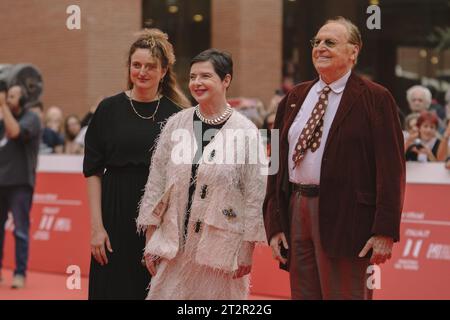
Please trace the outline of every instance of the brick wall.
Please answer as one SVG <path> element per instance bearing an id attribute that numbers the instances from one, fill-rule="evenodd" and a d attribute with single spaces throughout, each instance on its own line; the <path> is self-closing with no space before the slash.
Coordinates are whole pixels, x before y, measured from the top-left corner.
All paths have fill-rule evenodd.
<path id="1" fill-rule="evenodd" d="M 276 0 L 226 0 L 212 0 L 212 46 L 229 51 L 233 54 L 233 60 L 235 64 L 235 73 L 229 96 L 237 96 L 256 97 L 262 99 L 265 104 L 269 102 L 275 91 L 280 85 L 282 66 L 282 1 Z"/>
<path id="2" fill-rule="evenodd" d="M 101 95 L 111 95 L 124 89 L 126 84 L 126 65 L 127 52 L 136 32 L 141 27 L 142 0 L 1 0 L 0 5 L 0 64 L 32 63 L 41 70 L 44 80 L 44 92 L 42 99 L 46 108 L 52 105 L 61 106 L 66 116 L 73 113 L 82 116 Z M 235 76 L 229 96 L 259 97 L 267 104 L 281 80 L 282 0 L 212 0 L 212 46 L 228 50 L 233 54 L 235 63 Z M 81 30 L 67 30 L 66 25 L 67 15 L 66 8 L 70 5 L 79 5 L 81 9 Z"/>
<path id="3" fill-rule="evenodd" d="M 141 25 L 141 0 L 117 0 L 76 1 L 58 0 L 7 0 L 0 2 L 0 19 L 2 26 L 0 30 L 0 64 L 32 63 L 38 67 L 43 74 L 44 84 L 44 92 L 42 99 L 46 108 L 52 105 L 60 106 L 66 115 L 73 113 L 82 116 L 100 95 L 111 95 L 123 89 L 126 83 L 126 70 L 125 65 L 127 51 L 135 33 Z M 73 4 L 81 6 L 81 30 L 67 30 L 66 21 L 69 16 L 66 12 L 66 8 Z"/>

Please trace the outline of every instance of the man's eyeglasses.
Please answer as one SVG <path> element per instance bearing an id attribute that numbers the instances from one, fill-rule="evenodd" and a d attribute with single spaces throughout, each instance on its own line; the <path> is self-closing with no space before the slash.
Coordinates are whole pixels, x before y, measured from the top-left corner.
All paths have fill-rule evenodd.
<path id="1" fill-rule="evenodd" d="M 319 40 L 321 39 L 318 39 L 314 38 L 310 40 L 310 42 L 313 48 L 318 47 L 323 40 L 325 46 L 329 48 L 333 48 L 338 44 L 336 41 L 329 39 Z"/>

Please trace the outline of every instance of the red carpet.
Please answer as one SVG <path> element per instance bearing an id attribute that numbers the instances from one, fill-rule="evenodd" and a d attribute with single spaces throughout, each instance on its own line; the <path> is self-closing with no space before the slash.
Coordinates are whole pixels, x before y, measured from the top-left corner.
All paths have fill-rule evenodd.
<path id="1" fill-rule="evenodd" d="M 27 276 L 26 287 L 23 289 L 11 289 L 12 276 L 12 271 L 3 269 L 2 272 L 3 280 L 0 284 L 0 300 L 82 300 L 87 299 L 88 282 L 87 278 L 81 278 L 81 289 L 69 290 L 66 286 L 67 277 L 65 275 L 57 274 L 52 274 L 36 272 L 28 272 Z"/>
<path id="2" fill-rule="evenodd" d="M 53 274 L 28 271 L 26 286 L 24 289 L 12 289 L 10 288 L 13 275 L 11 270 L 2 270 L 3 282 L 0 283 L 0 300 L 86 300 L 88 295 L 88 278 L 81 278 L 81 289 L 68 290 L 66 284 L 67 276 L 59 274 Z M 252 295 L 249 300 L 265 300 L 278 299 L 272 297 Z"/>

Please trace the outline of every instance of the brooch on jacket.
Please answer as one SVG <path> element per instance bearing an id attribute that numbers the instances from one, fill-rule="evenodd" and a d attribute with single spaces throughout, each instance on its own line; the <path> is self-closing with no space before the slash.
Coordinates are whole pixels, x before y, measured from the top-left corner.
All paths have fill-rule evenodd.
<path id="1" fill-rule="evenodd" d="M 216 151 L 217 150 L 213 149 L 210 154 L 209 157 L 209 161 L 212 161 L 214 159 L 216 152 Z"/>
<path id="2" fill-rule="evenodd" d="M 205 199 L 207 195 L 208 187 L 207 185 L 203 185 L 202 184 L 201 189 L 200 195 L 201 199 Z"/>
<path id="3" fill-rule="evenodd" d="M 195 233 L 199 233 L 201 230 L 202 223 L 201 220 L 198 219 L 194 225 L 194 229 Z"/>
<path id="4" fill-rule="evenodd" d="M 222 212 L 227 218 L 235 218 L 237 215 L 232 208 L 228 208 L 230 209 L 223 209 Z"/>

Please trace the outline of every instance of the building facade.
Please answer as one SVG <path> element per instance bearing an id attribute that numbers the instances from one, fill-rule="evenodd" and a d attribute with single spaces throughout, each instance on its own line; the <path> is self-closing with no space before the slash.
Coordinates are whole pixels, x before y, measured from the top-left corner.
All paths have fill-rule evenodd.
<path id="1" fill-rule="evenodd" d="M 188 93 L 189 60 L 202 50 L 213 47 L 229 51 L 234 57 L 235 73 L 229 96 L 255 97 L 267 104 L 285 77 L 297 82 L 316 77 L 311 61 L 311 49 L 309 41 L 327 18 L 339 15 L 348 17 L 358 25 L 363 35 L 364 44 L 356 71 L 363 73 L 386 86 L 392 91 L 402 109 L 407 110 L 405 91 L 411 84 L 421 83 L 434 86 L 442 93 L 450 86 L 450 53 L 445 44 L 445 30 L 450 33 L 448 0 L 197 0 L 5 0 L 0 2 L 0 43 L 0 64 L 32 63 L 42 71 L 44 82 L 43 101 L 46 107 L 56 105 L 62 107 L 66 115 L 75 114 L 82 116 L 99 97 L 110 95 L 125 89 L 127 52 L 136 32 L 143 27 L 157 27 L 168 33 L 177 57 L 176 71 L 183 90 Z M 367 20 L 371 15 L 366 9 L 373 4 L 380 8 L 381 29 L 367 29 Z M 66 23 L 72 16 L 68 8 L 76 4 L 80 9 L 80 29 L 68 29 Z"/>

